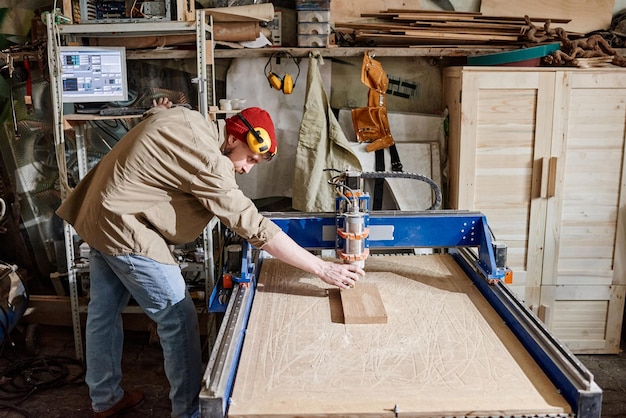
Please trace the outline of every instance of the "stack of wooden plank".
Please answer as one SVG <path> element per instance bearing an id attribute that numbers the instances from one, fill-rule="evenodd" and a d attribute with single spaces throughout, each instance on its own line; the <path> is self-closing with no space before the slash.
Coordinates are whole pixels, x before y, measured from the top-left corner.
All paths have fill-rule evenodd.
<path id="1" fill-rule="evenodd" d="M 552 30 L 560 24 L 567 23 L 570 19 L 533 17 L 528 18 L 524 16 L 516 17 L 492 16 L 485 15 L 480 12 L 459 12 L 424 10 L 387 9 L 378 13 L 361 14 L 362 20 L 351 22 L 335 22 L 336 31 L 351 34 L 357 45 L 394 46 L 448 46 L 459 45 L 465 48 L 474 46 L 489 47 L 515 46 L 519 47 L 531 44 L 546 43 L 558 41 Z M 527 33 L 533 33 L 535 40 L 528 40 Z"/>

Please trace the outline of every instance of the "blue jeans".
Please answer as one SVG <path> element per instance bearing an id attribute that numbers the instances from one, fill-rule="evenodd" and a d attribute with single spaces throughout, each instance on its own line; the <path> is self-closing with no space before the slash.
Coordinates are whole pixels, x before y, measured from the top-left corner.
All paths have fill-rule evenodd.
<path id="1" fill-rule="evenodd" d="M 122 378 L 121 364 L 124 334 L 121 314 L 132 296 L 148 316 L 156 323 L 164 358 L 164 369 L 171 387 L 169 396 L 172 404 L 172 417 L 197 417 L 199 413 L 199 397 L 202 375 L 202 362 L 198 320 L 195 306 L 187 290 L 179 266 L 162 264 L 145 257 L 132 255 L 118 256 L 109 256 L 92 249 L 90 255 L 90 296 L 86 328 L 86 379 L 94 411 L 103 411 L 115 405 L 122 397 L 124 392 L 120 385 Z"/>

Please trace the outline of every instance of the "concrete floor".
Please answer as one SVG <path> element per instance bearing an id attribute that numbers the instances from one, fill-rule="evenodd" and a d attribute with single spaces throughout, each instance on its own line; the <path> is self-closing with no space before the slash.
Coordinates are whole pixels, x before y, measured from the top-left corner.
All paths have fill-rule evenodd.
<path id="1" fill-rule="evenodd" d="M 37 325 L 37 337 L 38 357 L 47 357 L 57 360 L 67 359 L 67 378 L 58 383 L 35 391 L 18 404 L 19 399 L 9 401 L 23 410 L 27 411 L 27 415 L 14 410 L 2 409 L 0 404 L 0 418 L 11 417 L 84 418 L 92 416 L 87 386 L 80 375 L 77 383 L 72 382 L 73 378 L 83 372 L 82 365 L 74 361 L 75 352 L 72 328 Z M 126 332 L 123 361 L 124 375 L 123 386 L 129 388 L 137 388 L 145 391 L 146 399 L 131 411 L 122 415 L 125 418 L 138 417 L 169 417 L 171 408 L 168 396 L 169 386 L 163 370 L 163 357 L 159 342 L 151 342 L 149 332 Z M 11 358 L 11 350 L 4 349 L 5 357 Z M 2 369 L 7 367 L 6 360 L 3 360 Z M 27 357 L 23 353 L 19 357 Z M 20 348 L 18 343 L 16 350 Z"/>
<path id="2" fill-rule="evenodd" d="M 603 391 L 602 398 L 602 418 L 622 418 L 626 417 L 626 342 L 622 338 L 622 350 L 620 354 L 616 355 L 577 355 L 578 359 L 589 369 L 594 376 L 596 381 Z"/>
<path id="3" fill-rule="evenodd" d="M 35 390 L 31 393 L 23 392 L 17 393 L 10 399 L 3 397 L 0 401 L 0 418 L 13 417 L 79 418 L 92 416 L 87 388 L 80 378 L 76 383 L 71 382 L 72 378 L 81 373 L 81 366 L 73 361 L 74 347 L 72 329 L 68 327 L 39 326 L 36 333 L 37 339 L 38 357 L 46 356 L 58 360 L 51 365 L 60 364 L 67 367 L 67 382 L 59 381 Z M 146 395 L 145 401 L 122 417 L 127 418 L 151 417 L 168 418 L 170 413 L 170 403 L 168 397 L 168 384 L 163 371 L 161 349 L 157 342 L 150 342 L 150 334 L 146 332 L 131 332 L 127 331 L 124 358 L 124 386 L 142 389 Z M 619 355 L 579 355 L 578 357 L 594 375 L 598 384 L 603 390 L 602 418 L 626 418 L 626 350 Z M 16 347 L 5 346 L 0 364 L 2 371 L 16 362 L 18 355 L 20 359 L 26 358 L 18 337 L 14 338 Z M 7 404 L 20 408 L 23 412 L 13 408 L 6 408 Z M 6 387 L 0 379 L 0 389 Z M 622 347 L 626 349 L 626 344 L 623 339 Z M 60 365 L 54 369 L 62 370 Z"/>

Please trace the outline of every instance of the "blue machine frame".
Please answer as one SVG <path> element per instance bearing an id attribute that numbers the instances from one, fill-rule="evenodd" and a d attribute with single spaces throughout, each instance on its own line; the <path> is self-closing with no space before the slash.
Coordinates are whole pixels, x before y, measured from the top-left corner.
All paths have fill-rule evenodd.
<path id="1" fill-rule="evenodd" d="M 489 280 L 504 279 L 505 269 L 497 267 L 490 233 L 485 216 L 478 212 L 440 211 L 419 212 L 381 211 L 369 216 L 369 250 L 379 249 L 450 248 L 477 247 L 479 252 L 477 267 Z M 296 217 L 285 214 L 267 214 L 277 224 L 293 239 L 301 246 L 310 250 L 331 249 L 336 248 L 336 234 L 335 213 L 321 214 L 303 214 Z"/>
<path id="2" fill-rule="evenodd" d="M 429 248 L 446 248 L 487 300 L 513 332 L 571 406 L 576 416 L 584 418 L 600 418 L 602 391 L 594 381 L 593 376 L 567 348 L 562 345 L 527 307 L 513 295 L 503 282 L 507 268 L 497 266 L 489 228 L 486 218 L 481 212 L 443 211 L 411 212 L 384 211 L 371 213 L 369 219 L 370 234 L 368 244 L 370 250 Z M 200 409 L 202 417 L 221 418 L 227 415 L 229 397 L 233 386 L 239 357 L 255 290 L 256 278 L 263 258 L 254 263 L 251 248 L 246 242 L 242 269 L 245 285 L 236 287 L 233 291 L 228 304 L 218 305 L 217 311 L 226 313 L 203 380 L 205 385 L 200 395 Z M 334 213 L 299 214 L 285 213 L 267 213 L 269 217 L 300 245 L 309 250 L 335 249 L 337 244 L 336 218 Z M 216 292 L 223 290 L 217 285 L 210 300 L 216 300 Z"/>

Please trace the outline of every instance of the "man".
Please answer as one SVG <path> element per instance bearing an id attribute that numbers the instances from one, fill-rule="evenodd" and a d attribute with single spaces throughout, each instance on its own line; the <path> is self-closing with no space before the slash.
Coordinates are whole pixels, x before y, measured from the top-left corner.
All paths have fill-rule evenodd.
<path id="1" fill-rule="evenodd" d="M 227 119 L 222 147 L 216 124 L 207 121 L 200 113 L 181 107 L 172 107 L 168 100 L 160 100 L 148 113 L 147 118 L 130 130 L 108 154 L 90 171 L 56 212 L 72 225 L 83 240 L 90 245 L 90 296 L 86 328 L 86 377 L 95 417 L 110 417 L 143 401 L 143 393 L 138 390 L 125 391 L 120 387 L 123 337 L 122 311 L 132 296 L 151 319 L 155 321 L 164 355 L 164 369 L 171 387 L 172 417 L 198 417 L 198 399 L 202 375 L 202 362 L 197 315 L 180 270 L 168 246 L 190 242 L 197 238 L 212 216 L 217 216 L 227 227 L 278 259 L 316 275 L 326 283 L 343 288 L 351 287 L 364 272 L 356 266 L 325 261 L 300 247 L 271 221 L 261 216 L 251 200 L 245 197 L 235 181 L 235 173 L 248 173 L 257 164 L 272 158 L 277 149 L 274 125 L 269 114 L 260 108 L 248 108 Z"/>

